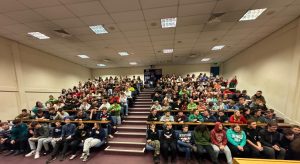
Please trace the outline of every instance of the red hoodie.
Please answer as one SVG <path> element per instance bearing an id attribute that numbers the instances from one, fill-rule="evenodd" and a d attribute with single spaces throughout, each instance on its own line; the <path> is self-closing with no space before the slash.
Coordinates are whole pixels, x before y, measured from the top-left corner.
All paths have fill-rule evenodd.
<path id="1" fill-rule="evenodd" d="M 216 121 L 214 129 L 211 131 L 210 136 L 212 144 L 219 146 L 222 145 L 224 146 L 227 145 L 227 141 L 226 134 L 225 130 L 219 130 L 219 126 L 223 123 L 217 122 Z"/>

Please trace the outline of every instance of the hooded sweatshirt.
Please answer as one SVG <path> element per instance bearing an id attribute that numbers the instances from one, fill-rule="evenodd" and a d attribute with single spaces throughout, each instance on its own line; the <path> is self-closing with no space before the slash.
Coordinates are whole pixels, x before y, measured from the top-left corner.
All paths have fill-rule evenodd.
<path id="1" fill-rule="evenodd" d="M 215 125 L 214 129 L 211 131 L 210 135 L 212 144 L 219 146 L 222 145 L 224 146 L 227 145 L 227 139 L 225 130 L 221 129 L 223 130 L 220 130 L 219 127 L 221 124 L 220 122 L 216 122 Z"/>
<path id="2" fill-rule="evenodd" d="M 230 143 L 235 146 L 240 146 L 244 147 L 246 144 L 246 135 L 244 131 L 242 131 L 238 133 L 236 132 L 232 129 L 228 129 L 226 133 L 227 138 L 229 143 Z"/>
<path id="3" fill-rule="evenodd" d="M 195 130 L 193 134 L 193 138 L 194 138 L 196 144 L 205 145 L 210 145 L 210 135 L 208 130 L 203 131 L 205 132 L 197 131 Z"/>

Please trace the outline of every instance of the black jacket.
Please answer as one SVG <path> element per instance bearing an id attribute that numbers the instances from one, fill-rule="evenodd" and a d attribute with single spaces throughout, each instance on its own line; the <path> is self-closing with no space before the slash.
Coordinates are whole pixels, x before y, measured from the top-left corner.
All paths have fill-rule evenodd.
<path id="1" fill-rule="evenodd" d="M 151 139 L 149 140 L 152 140 L 150 141 L 159 140 L 159 134 L 157 129 L 156 128 L 154 132 L 150 129 L 148 129 L 147 132 L 147 140 Z"/>
<path id="2" fill-rule="evenodd" d="M 160 142 L 162 143 L 166 142 L 168 143 L 173 142 L 177 142 L 177 139 L 175 131 L 172 129 L 169 130 L 165 129 L 164 129 L 161 134 L 160 137 Z"/>
<path id="3" fill-rule="evenodd" d="M 247 128 L 245 129 L 246 137 L 246 138 L 256 145 L 257 145 L 257 142 L 261 142 L 261 137 L 258 130 L 257 129 L 253 129 Z"/>
<path id="4" fill-rule="evenodd" d="M 277 146 L 281 145 L 278 143 L 280 143 L 281 135 L 280 133 L 276 131 L 277 132 L 268 132 L 267 129 L 262 129 L 260 132 L 261 138 L 261 142 L 263 146 L 273 147 L 271 146 L 275 145 L 279 145 Z"/>
<path id="5" fill-rule="evenodd" d="M 157 113 L 154 117 L 153 114 L 150 114 L 147 119 L 147 121 L 159 121 L 160 119 Z"/>
<path id="6" fill-rule="evenodd" d="M 92 129 L 90 137 L 100 139 L 102 141 L 105 139 L 106 135 L 105 131 L 102 127 L 101 129 Z"/>
<path id="7" fill-rule="evenodd" d="M 86 128 L 82 129 L 77 128 L 75 132 L 74 138 L 72 139 L 79 140 L 83 140 L 87 138 L 88 138 L 89 134 Z"/>

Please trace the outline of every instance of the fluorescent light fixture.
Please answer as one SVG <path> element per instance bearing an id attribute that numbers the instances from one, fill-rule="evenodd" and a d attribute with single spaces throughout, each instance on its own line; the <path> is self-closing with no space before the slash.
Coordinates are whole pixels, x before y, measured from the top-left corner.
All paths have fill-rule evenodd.
<path id="1" fill-rule="evenodd" d="M 109 32 L 107 31 L 106 30 L 102 25 L 101 25 L 97 25 L 93 26 L 89 26 L 92 31 L 97 34 L 105 34 Z"/>
<path id="2" fill-rule="evenodd" d="M 129 55 L 128 52 L 127 52 L 123 51 L 125 52 L 119 52 L 117 53 L 121 56 L 128 56 Z"/>
<path id="3" fill-rule="evenodd" d="M 224 45 L 216 45 L 218 46 L 214 46 L 211 50 L 215 51 L 220 50 L 226 46 Z"/>
<path id="4" fill-rule="evenodd" d="M 172 28 L 176 27 L 177 17 L 173 18 L 165 18 L 161 19 L 161 24 L 162 28 Z"/>
<path id="5" fill-rule="evenodd" d="M 128 64 L 133 65 L 137 65 L 137 62 L 131 62 Z"/>
<path id="6" fill-rule="evenodd" d="M 79 57 L 85 59 L 89 58 L 89 56 L 85 55 L 76 55 Z"/>
<path id="7" fill-rule="evenodd" d="M 239 21 L 246 21 L 258 19 L 256 18 L 258 17 L 268 8 L 262 8 L 264 9 L 260 9 L 248 10 Z"/>
<path id="8" fill-rule="evenodd" d="M 168 53 L 173 53 L 173 49 L 163 49 L 163 53 L 167 54 Z"/>
<path id="9" fill-rule="evenodd" d="M 201 61 L 205 62 L 210 60 L 210 58 L 203 58 Z"/>
<path id="10" fill-rule="evenodd" d="M 38 32 L 28 32 L 28 34 L 39 39 L 49 39 L 50 37 L 42 33 Z"/>
<path id="11" fill-rule="evenodd" d="M 107 65 L 103 64 L 97 64 L 97 66 L 101 67 L 105 67 Z"/>

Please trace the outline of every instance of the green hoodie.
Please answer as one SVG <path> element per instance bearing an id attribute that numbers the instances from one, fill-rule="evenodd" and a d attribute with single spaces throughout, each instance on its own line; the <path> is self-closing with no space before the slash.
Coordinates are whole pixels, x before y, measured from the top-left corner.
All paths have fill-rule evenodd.
<path id="1" fill-rule="evenodd" d="M 194 139 L 196 144 L 204 145 L 208 145 L 212 144 L 210 142 L 210 132 L 206 130 L 207 131 L 201 132 L 194 131 L 193 133 Z"/>
<path id="2" fill-rule="evenodd" d="M 244 147 L 246 144 L 246 135 L 244 131 L 242 131 L 239 133 L 238 133 L 231 129 L 228 129 L 226 133 L 226 134 L 228 141 L 229 142 L 233 145 L 236 146 L 240 146 Z"/>
<path id="3" fill-rule="evenodd" d="M 11 130 L 11 140 L 17 140 L 24 141 L 28 139 L 28 126 L 26 124 L 22 123 L 21 123 L 17 125 L 14 125 Z"/>
<path id="4" fill-rule="evenodd" d="M 189 103 L 187 107 L 188 112 L 189 111 L 193 111 L 191 110 L 197 109 L 197 104 L 195 103 Z"/>
<path id="5" fill-rule="evenodd" d="M 199 114 L 197 117 L 195 114 L 190 114 L 188 119 L 190 123 L 191 122 L 194 122 L 194 119 L 198 119 L 196 120 L 202 122 L 204 121 L 202 115 Z"/>
<path id="6" fill-rule="evenodd" d="M 107 112 L 110 112 L 112 116 L 120 116 L 121 108 L 120 104 L 112 104 L 110 107 L 109 111 Z M 113 110 L 115 111 L 112 111 Z"/>

